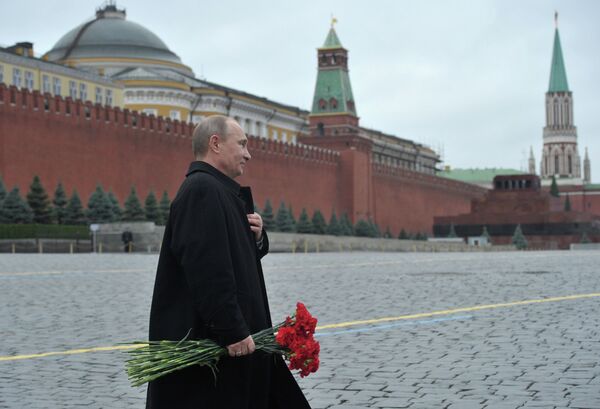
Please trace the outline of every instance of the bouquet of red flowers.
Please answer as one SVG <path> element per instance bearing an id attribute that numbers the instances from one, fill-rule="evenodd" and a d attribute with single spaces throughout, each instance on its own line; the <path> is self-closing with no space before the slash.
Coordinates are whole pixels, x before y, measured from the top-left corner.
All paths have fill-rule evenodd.
<path id="1" fill-rule="evenodd" d="M 188 340 L 187 337 L 180 341 L 156 341 L 136 342 L 132 344 L 140 346 L 126 352 L 133 356 L 126 363 L 128 376 L 133 386 L 139 386 L 172 372 L 194 365 L 207 366 L 211 368 L 216 377 L 217 364 L 220 358 L 228 355 L 227 349 L 220 346 L 210 339 L 196 340 Z M 307 376 L 311 373 L 316 372 L 319 366 L 319 359 L 320 345 L 314 338 L 317 319 L 313 317 L 302 303 L 298 302 L 295 314 L 287 317 L 282 323 L 252 335 L 257 351 L 282 355 L 289 361 L 288 367 L 292 370 L 299 370 L 301 378 Z"/>

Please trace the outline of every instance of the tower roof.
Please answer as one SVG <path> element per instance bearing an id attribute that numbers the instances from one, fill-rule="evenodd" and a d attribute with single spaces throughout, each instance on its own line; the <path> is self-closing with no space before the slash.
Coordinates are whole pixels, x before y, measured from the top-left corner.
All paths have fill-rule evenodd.
<path id="1" fill-rule="evenodd" d="M 321 49 L 338 48 L 343 48 L 341 43 L 336 33 L 334 28 L 332 26 L 329 31 L 324 44 L 321 48 Z"/>
<path id="2" fill-rule="evenodd" d="M 551 68 L 551 72 L 548 92 L 569 92 L 566 73 L 560 41 L 558 28 L 556 28 L 555 33 Z"/>

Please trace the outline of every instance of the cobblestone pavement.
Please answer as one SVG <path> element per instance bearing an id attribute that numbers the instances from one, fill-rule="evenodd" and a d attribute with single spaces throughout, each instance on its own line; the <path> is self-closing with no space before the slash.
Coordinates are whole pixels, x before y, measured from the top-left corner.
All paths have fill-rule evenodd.
<path id="1" fill-rule="evenodd" d="M 322 366 L 318 373 L 298 381 L 315 409 L 336 408 L 462 408 L 600 408 L 600 296 L 461 311 L 454 313 L 321 330 L 318 334 L 322 347 Z M 265 257 L 264 266 L 274 321 L 280 321 L 301 299 L 320 320 L 320 325 L 413 314 L 476 306 L 581 294 L 600 293 L 600 252 L 553 252 L 465 253 L 382 253 L 276 254 Z M 18 255 L 0 255 L 0 357 L 105 346 L 146 338 L 148 316 L 157 255 Z M 19 360 L 0 360 L 0 408 L 143 408 L 146 388 L 130 388 L 123 369 L 124 352 L 108 351 L 39 357 Z"/>

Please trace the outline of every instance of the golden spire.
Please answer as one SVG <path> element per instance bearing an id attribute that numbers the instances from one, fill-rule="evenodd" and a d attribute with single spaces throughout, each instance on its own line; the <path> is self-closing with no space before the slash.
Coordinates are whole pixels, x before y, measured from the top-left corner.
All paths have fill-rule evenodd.
<path id="1" fill-rule="evenodd" d="M 333 15 L 332 13 L 331 16 L 331 28 L 334 29 L 334 26 L 338 21 Z"/>

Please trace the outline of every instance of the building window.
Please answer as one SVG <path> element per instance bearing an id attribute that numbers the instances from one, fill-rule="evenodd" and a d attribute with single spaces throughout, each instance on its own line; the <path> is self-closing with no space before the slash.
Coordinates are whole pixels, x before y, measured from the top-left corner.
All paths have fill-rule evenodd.
<path id="1" fill-rule="evenodd" d="M 173 120 L 181 120 L 181 114 L 179 110 L 171 110 L 170 113 L 169 117 Z"/>
<path id="2" fill-rule="evenodd" d="M 276 140 L 280 140 L 279 139 L 278 131 L 274 129 L 273 132 L 273 140 L 278 141 Z"/>
<path id="3" fill-rule="evenodd" d="M 102 104 L 103 98 L 103 92 L 101 87 L 96 87 L 95 90 L 95 102 L 98 104 Z"/>
<path id="4" fill-rule="evenodd" d="M 69 81 L 69 95 L 74 101 L 77 97 L 77 86 L 75 81 Z"/>
<path id="5" fill-rule="evenodd" d="M 336 99 L 332 97 L 330 100 L 330 104 L 332 109 L 337 109 L 338 103 L 337 99 Z"/>
<path id="6" fill-rule="evenodd" d="M 559 174 L 559 156 L 557 155 L 555 155 L 555 161 L 554 168 L 555 166 L 554 173 L 555 174 Z"/>
<path id="7" fill-rule="evenodd" d="M 145 110 L 144 108 L 142 112 L 148 115 L 152 115 L 156 116 L 157 112 L 157 110 L 152 108 L 146 108 Z"/>
<path id="8" fill-rule="evenodd" d="M 25 88 L 30 89 L 28 90 L 33 90 L 33 72 L 29 71 L 25 71 Z"/>
<path id="9" fill-rule="evenodd" d="M 287 142 L 287 134 L 286 132 L 282 132 L 282 138 L 281 138 L 283 142 Z"/>
<path id="10" fill-rule="evenodd" d="M 105 105 L 110 106 L 112 106 L 113 102 L 112 90 L 108 89 L 107 89 L 105 93 Z"/>
<path id="11" fill-rule="evenodd" d="M 568 173 L 570 174 L 574 173 L 572 171 L 572 158 L 570 154 L 568 157 Z"/>
<path id="12" fill-rule="evenodd" d="M 55 96 L 60 96 L 61 94 L 61 81 L 59 78 L 53 77 L 53 92 Z"/>
<path id="13" fill-rule="evenodd" d="M 21 70 L 17 68 L 13 68 L 13 85 L 20 88 L 21 86 Z"/>
<path id="14" fill-rule="evenodd" d="M 326 108 L 327 103 L 324 99 L 320 99 L 319 102 L 319 106 L 320 110 L 325 110 Z"/>
<path id="15" fill-rule="evenodd" d="M 48 75 L 43 75 L 42 78 L 42 89 L 43 93 L 49 93 L 51 92 L 50 79 Z"/>
<path id="16" fill-rule="evenodd" d="M 86 101 L 87 99 L 87 88 L 86 84 L 82 83 L 80 83 L 79 90 L 79 96 L 82 101 Z"/>

